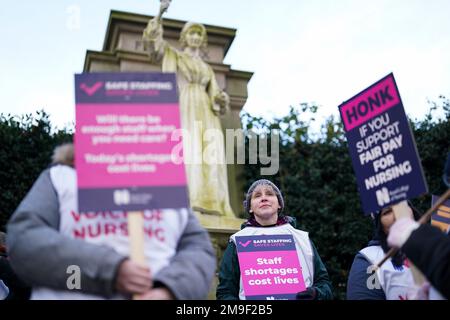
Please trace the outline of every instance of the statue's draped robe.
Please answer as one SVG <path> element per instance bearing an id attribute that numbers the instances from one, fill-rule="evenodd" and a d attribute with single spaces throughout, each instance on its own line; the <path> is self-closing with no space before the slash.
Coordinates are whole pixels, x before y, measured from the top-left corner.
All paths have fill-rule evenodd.
<path id="1" fill-rule="evenodd" d="M 163 40 L 159 39 L 160 43 L 156 43 L 154 47 L 162 55 L 162 72 L 176 72 L 179 92 L 180 113 L 183 132 L 183 148 L 191 207 L 205 211 L 216 211 L 226 216 L 235 217 L 229 202 L 229 197 L 223 135 L 219 117 L 214 114 L 213 109 L 218 107 L 214 105 L 214 97 L 221 92 L 216 80 L 212 68 L 200 58 L 192 57 L 186 53 L 178 51 Z"/>

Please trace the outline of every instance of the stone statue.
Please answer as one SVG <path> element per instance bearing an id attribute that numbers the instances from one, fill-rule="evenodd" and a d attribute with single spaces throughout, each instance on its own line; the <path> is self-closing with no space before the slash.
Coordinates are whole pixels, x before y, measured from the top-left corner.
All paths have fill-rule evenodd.
<path id="1" fill-rule="evenodd" d="M 229 108 L 229 96 L 219 88 L 212 68 L 201 59 L 202 50 L 207 47 L 207 37 L 206 28 L 201 24 L 189 22 L 185 24 L 181 32 L 180 40 L 182 51 L 177 50 L 164 40 L 161 17 L 170 5 L 170 0 L 161 0 L 159 15 L 150 20 L 143 34 L 144 47 L 153 63 L 162 63 L 162 72 L 176 72 L 178 82 L 181 123 L 184 132 L 182 137 L 190 201 L 193 209 L 205 213 L 235 217 L 230 205 L 227 178 L 224 142 L 219 115 L 225 114 Z"/>

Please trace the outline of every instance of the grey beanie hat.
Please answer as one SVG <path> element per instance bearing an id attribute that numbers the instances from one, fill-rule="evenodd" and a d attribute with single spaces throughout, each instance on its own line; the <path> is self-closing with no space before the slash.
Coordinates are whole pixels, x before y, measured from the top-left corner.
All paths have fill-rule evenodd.
<path id="1" fill-rule="evenodd" d="M 277 186 L 273 183 L 270 181 L 266 179 L 261 179 L 254 182 L 247 191 L 246 198 L 243 203 L 245 211 L 249 214 L 250 214 L 251 199 L 253 191 L 255 190 L 257 186 L 262 185 L 267 185 L 271 187 L 273 187 L 272 188 L 276 194 L 280 207 L 279 213 L 283 211 L 284 207 L 284 200 L 281 192 Z"/>

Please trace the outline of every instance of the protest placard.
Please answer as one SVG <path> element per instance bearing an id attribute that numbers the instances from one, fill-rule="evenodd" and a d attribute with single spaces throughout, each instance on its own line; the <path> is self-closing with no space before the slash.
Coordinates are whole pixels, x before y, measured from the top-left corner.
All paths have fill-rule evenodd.
<path id="1" fill-rule="evenodd" d="M 340 114 L 343 122 L 351 158 L 357 181 L 361 201 L 364 213 L 368 214 L 383 208 L 420 195 L 427 192 L 427 187 L 420 160 L 414 140 L 393 75 L 389 74 L 385 77 L 339 106 Z"/>
<path id="2" fill-rule="evenodd" d="M 431 219 L 431 225 L 437 227 L 443 231 L 443 232 L 447 232 L 449 230 L 450 226 L 450 200 L 446 200 L 441 206 L 439 206 L 437 210 L 432 214 Z M 438 199 L 439 197 L 435 195 L 432 195 L 432 205 L 434 205 Z"/>
<path id="3" fill-rule="evenodd" d="M 295 243 L 292 235 L 261 235 L 257 236 L 244 236 L 236 237 L 236 244 L 244 292 L 246 299 L 251 300 L 288 300 L 295 299 L 297 293 L 305 290 L 305 284 L 299 259 L 297 253 Z"/>

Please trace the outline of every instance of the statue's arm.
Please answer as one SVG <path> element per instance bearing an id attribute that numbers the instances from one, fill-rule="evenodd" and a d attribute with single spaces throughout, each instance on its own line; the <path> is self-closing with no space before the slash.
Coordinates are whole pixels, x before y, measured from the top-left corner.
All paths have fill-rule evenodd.
<path id="1" fill-rule="evenodd" d="M 161 15 L 167 8 L 164 11 L 162 7 L 158 16 L 151 19 L 148 23 L 146 27 L 143 32 L 143 36 L 144 50 L 146 51 L 153 62 L 160 62 L 164 55 L 165 50 L 168 44 L 163 38 L 163 29 L 162 24 Z"/>
<path id="2" fill-rule="evenodd" d="M 159 13 L 157 17 L 158 20 L 161 20 L 162 15 L 168 10 L 169 6 L 170 6 L 171 0 L 160 0 L 160 8 Z"/>
<path id="3" fill-rule="evenodd" d="M 166 41 L 163 38 L 162 16 L 168 9 L 172 0 L 160 0 L 160 9 L 158 15 L 150 20 L 147 25 L 143 33 L 143 38 L 144 48 L 148 53 L 152 61 L 157 62 L 161 61 L 165 50 L 168 45 Z"/>

